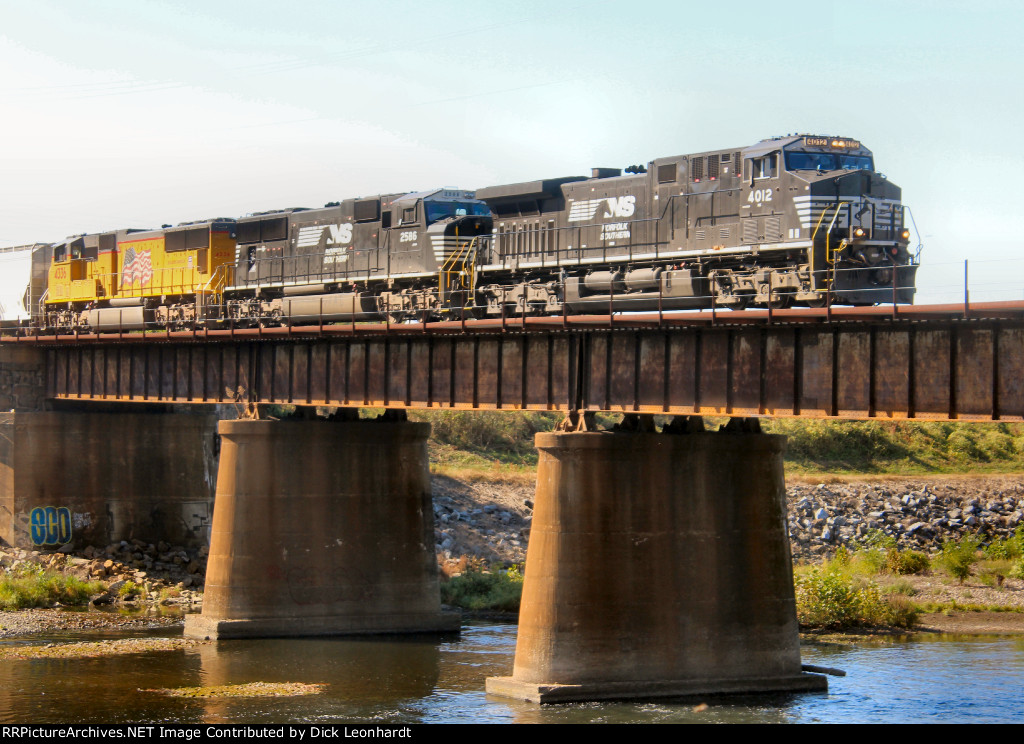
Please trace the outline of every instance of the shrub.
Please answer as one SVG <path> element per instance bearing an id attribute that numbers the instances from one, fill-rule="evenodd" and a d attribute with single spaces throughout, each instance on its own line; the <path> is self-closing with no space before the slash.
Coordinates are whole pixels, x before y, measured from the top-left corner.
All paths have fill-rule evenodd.
<path id="1" fill-rule="evenodd" d="M 797 613 L 801 626 L 836 629 L 864 624 L 864 607 L 873 604 L 877 598 L 877 591 L 857 589 L 849 579 L 837 572 L 814 568 L 809 572 L 795 579 Z"/>
<path id="2" fill-rule="evenodd" d="M 911 628 L 918 620 L 919 610 L 904 596 L 894 595 L 882 596 L 877 585 L 872 582 L 857 583 L 839 571 L 826 569 L 815 568 L 795 578 L 797 612 L 800 625 L 809 628 L 840 629 L 863 626 L 890 626 L 904 628 Z M 908 593 L 914 591 L 907 581 L 907 585 Z M 899 593 L 900 587 L 896 586 L 895 590 Z"/>
<path id="3" fill-rule="evenodd" d="M 441 584 L 441 594 L 443 603 L 469 610 L 514 612 L 519 610 L 523 584 L 521 571 L 516 570 L 487 572 L 470 570 L 459 576 L 455 576 Z"/>
<path id="4" fill-rule="evenodd" d="M 988 560 L 979 572 L 979 577 L 984 585 L 1001 588 L 1006 577 L 1010 575 L 1014 564 L 1008 559 L 1002 559 L 998 560 Z"/>
<path id="5" fill-rule="evenodd" d="M 912 602 L 903 596 L 887 596 L 881 609 L 885 624 L 895 627 L 910 629 L 917 623 L 920 612 Z"/>
<path id="6" fill-rule="evenodd" d="M 886 570 L 888 551 L 896 549 L 896 539 L 881 530 L 874 529 L 869 531 L 857 541 L 858 548 L 850 562 L 850 566 L 855 572 L 871 575 L 881 573 Z"/>
<path id="7" fill-rule="evenodd" d="M 1015 561 L 1010 570 L 1008 575 L 1012 578 L 1024 580 L 1024 558 L 1020 558 Z"/>
<path id="8" fill-rule="evenodd" d="M 971 567 L 978 559 L 977 553 L 980 546 L 980 540 L 975 536 L 968 535 L 954 541 L 948 541 L 944 543 L 941 553 L 937 559 L 937 563 L 961 583 L 970 575 Z"/>
<path id="9" fill-rule="evenodd" d="M 989 544 L 984 550 L 986 558 L 997 560 L 1002 560 L 1018 558 L 1024 555 L 1024 525 L 1018 527 L 1015 533 L 1004 539 L 998 539 Z"/>
<path id="10" fill-rule="evenodd" d="M 896 538 L 879 529 L 871 529 L 857 542 L 865 549 L 881 549 L 886 551 L 895 548 L 897 544 Z"/>
<path id="11" fill-rule="evenodd" d="M 859 570 L 860 573 L 865 573 L 870 575 L 882 573 L 886 568 L 887 551 L 878 548 L 859 550 L 855 555 L 851 565 Z"/>
<path id="12" fill-rule="evenodd" d="M 887 553 L 885 562 L 886 570 L 897 575 L 918 574 L 928 569 L 929 565 L 929 559 L 925 554 L 917 551 L 908 550 L 902 551 L 896 548 L 891 548 Z"/>

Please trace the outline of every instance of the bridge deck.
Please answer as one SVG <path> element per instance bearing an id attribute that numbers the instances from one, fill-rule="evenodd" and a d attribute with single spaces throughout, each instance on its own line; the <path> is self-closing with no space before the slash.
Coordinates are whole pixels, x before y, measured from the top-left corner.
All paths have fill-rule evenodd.
<path id="1" fill-rule="evenodd" d="M 1024 302 L 975 305 L 848 308 L 517 319 L 393 325 L 365 324 L 62 336 L 8 336 L 0 342 L 44 347 L 46 397 L 70 400 L 195 403 L 244 402 L 406 408 L 577 410 L 679 414 L 964 420 L 1021 420 L 1024 416 Z"/>

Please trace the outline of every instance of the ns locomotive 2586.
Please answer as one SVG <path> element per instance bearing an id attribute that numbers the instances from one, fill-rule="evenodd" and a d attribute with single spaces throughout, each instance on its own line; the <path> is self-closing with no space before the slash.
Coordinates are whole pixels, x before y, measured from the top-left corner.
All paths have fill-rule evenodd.
<path id="1" fill-rule="evenodd" d="M 393 320 L 692 308 L 912 302 L 917 264 L 899 188 L 875 170 L 871 151 L 849 138 L 800 135 L 762 141 L 750 147 L 663 158 L 622 171 L 596 168 L 591 177 L 567 177 L 483 188 L 475 192 L 443 189 L 343 201 L 316 210 L 292 209 L 255 214 L 238 220 L 218 219 L 154 231 L 122 231 L 73 238 L 52 247 L 47 290 L 36 321 L 45 327 L 101 330 L 205 324 L 297 324 L 389 318 Z"/>

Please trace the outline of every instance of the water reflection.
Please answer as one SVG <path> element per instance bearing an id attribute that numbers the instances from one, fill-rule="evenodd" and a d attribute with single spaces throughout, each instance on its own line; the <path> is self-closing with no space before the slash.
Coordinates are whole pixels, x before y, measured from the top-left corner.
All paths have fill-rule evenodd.
<path id="1" fill-rule="evenodd" d="M 301 716 L 306 707 L 325 717 L 333 713 L 382 715 L 411 701 L 429 696 L 437 685 L 440 673 L 441 646 L 436 636 L 396 636 L 386 637 L 224 641 L 200 648 L 201 672 L 198 685 L 211 686 L 244 684 L 250 682 L 294 682 L 327 684 L 321 696 L 281 699 L 273 706 L 277 714 L 286 716 L 291 712 Z M 202 721 L 210 723 L 223 723 L 246 718 L 252 706 L 252 699 L 207 699 Z"/>
<path id="2" fill-rule="evenodd" d="M 484 678 L 511 674 L 515 642 L 515 625 L 476 623 L 465 627 L 461 636 L 224 641 L 188 650 L 91 659 L 6 661 L 0 665 L 0 723 L 222 722 L 273 723 L 306 722 L 491 722 L 548 723 L 619 722 L 710 723 L 993 721 L 1024 723 L 1024 638 L 974 639 L 931 637 L 840 645 L 814 644 L 803 648 L 804 662 L 845 669 L 849 676 L 830 679 L 830 693 L 708 699 L 708 710 L 694 712 L 695 700 L 642 703 L 593 703 L 542 707 L 485 696 Z M 145 691 L 157 688 L 238 684 L 257 681 L 327 683 L 322 695 L 280 698 L 180 699 Z M 73 640 L 108 638 L 113 634 L 77 634 Z"/>

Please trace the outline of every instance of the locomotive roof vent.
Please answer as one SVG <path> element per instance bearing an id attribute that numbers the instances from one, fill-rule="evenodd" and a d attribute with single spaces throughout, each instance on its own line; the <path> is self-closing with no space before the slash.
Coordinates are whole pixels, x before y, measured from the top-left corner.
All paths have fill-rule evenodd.
<path id="1" fill-rule="evenodd" d="M 622 175 L 622 170 L 615 168 L 601 168 L 592 168 L 592 179 L 599 179 L 615 177 Z"/>

